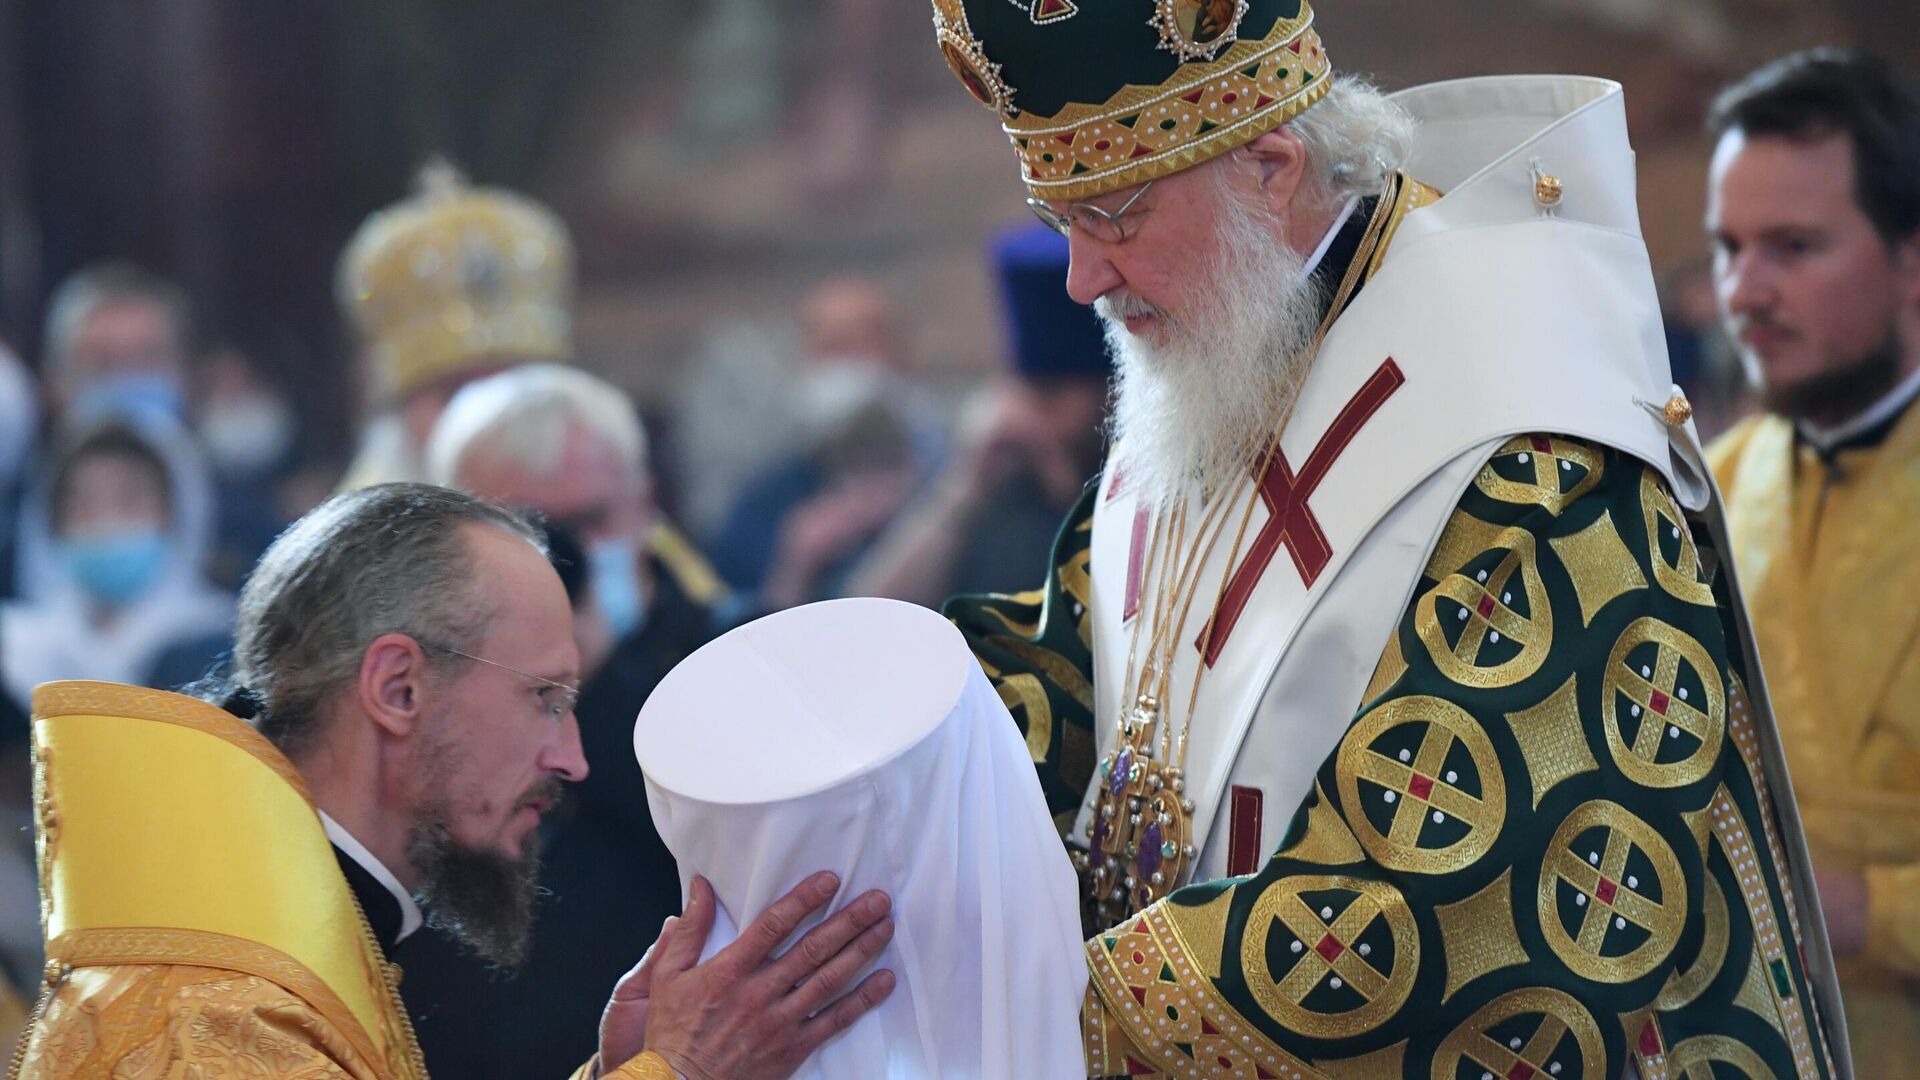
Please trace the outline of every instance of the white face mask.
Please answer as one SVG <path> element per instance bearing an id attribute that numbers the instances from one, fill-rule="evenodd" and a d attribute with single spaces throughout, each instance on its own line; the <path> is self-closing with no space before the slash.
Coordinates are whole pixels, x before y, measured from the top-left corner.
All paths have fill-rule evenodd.
<path id="1" fill-rule="evenodd" d="M 282 462 L 292 447 L 297 434 L 297 421 L 289 405 L 277 396 L 252 394 L 208 405 L 197 426 L 200 438 L 216 471 L 226 475 L 252 476 L 261 473 Z"/>

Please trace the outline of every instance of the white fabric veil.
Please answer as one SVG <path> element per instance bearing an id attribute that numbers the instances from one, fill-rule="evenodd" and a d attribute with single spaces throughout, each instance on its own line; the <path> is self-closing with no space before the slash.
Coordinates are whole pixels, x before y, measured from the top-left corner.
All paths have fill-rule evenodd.
<path id="1" fill-rule="evenodd" d="M 683 892 L 696 873 L 711 881 L 722 911 L 702 958 L 719 950 L 764 909 L 813 872 L 832 869 L 842 880 L 832 911 L 871 887 L 892 895 L 897 933 L 878 963 L 896 973 L 896 990 L 884 1004 L 809 1058 L 799 1077 L 1054 1078 L 1084 1075 L 1078 1020 L 1086 980 L 1073 871 L 1048 813 L 1023 738 L 955 628 L 931 610 L 890 600 L 852 599 L 813 604 L 762 618 L 703 647 L 668 675 L 641 710 L 634 737 L 656 826 L 680 866 Z"/>

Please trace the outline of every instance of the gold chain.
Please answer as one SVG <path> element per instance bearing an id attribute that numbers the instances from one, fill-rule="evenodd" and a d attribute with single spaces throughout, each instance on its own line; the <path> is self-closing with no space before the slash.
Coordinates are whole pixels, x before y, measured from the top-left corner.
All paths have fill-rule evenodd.
<path id="1" fill-rule="evenodd" d="M 1240 555 L 1265 475 L 1279 452 L 1281 437 L 1298 397 L 1279 416 L 1257 460 L 1214 601 L 1197 644 L 1201 655 L 1176 739 L 1171 710 L 1164 709 L 1175 661 L 1205 565 L 1209 562 L 1238 499 L 1224 492 L 1219 499 L 1201 491 L 1202 521 L 1194 537 L 1186 536 L 1187 499 L 1156 513 L 1152 538 L 1141 564 L 1139 586 L 1153 580 L 1152 595 L 1139 597 L 1152 613 L 1137 609 L 1122 684 L 1134 686 L 1137 696 L 1130 708 L 1123 703 L 1115 749 L 1099 764 L 1088 850 L 1081 867 L 1088 873 L 1096 917 L 1110 925 L 1183 884 L 1197 857 L 1191 821 L 1197 805 L 1185 793 L 1184 767 L 1200 689 L 1217 620 Z M 1304 354 L 1314 356 L 1357 286 L 1367 261 L 1360 256 L 1380 241 L 1396 200 L 1397 177 L 1372 213 L 1359 247 Z M 1151 619 L 1145 665 L 1136 672 L 1142 630 Z"/>

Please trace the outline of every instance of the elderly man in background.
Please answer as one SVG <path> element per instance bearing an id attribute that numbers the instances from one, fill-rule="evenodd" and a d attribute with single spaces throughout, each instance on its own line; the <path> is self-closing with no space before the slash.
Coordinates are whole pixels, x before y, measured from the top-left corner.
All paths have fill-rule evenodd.
<path id="1" fill-rule="evenodd" d="M 549 209 L 519 194 L 500 189 L 470 187 L 452 166 L 440 161 L 422 170 L 418 193 L 368 217 L 341 255 L 336 282 L 337 300 L 360 345 L 358 360 L 372 414 L 359 451 L 342 482 L 343 491 L 385 481 L 422 479 L 424 446 L 442 409 L 462 385 L 518 363 L 572 358 L 571 304 L 574 276 L 573 248 L 565 226 Z"/>
<path id="2" fill-rule="evenodd" d="M 107 263 L 81 270 L 62 282 L 49 303 L 46 328 L 44 375 L 48 400 L 55 416 L 66 422 L 95 420 L 105 415 L 153 412 L 181 422 L 186 416 L 191 322 L 186 296 L 177 286 L 129 263 Z"/>
<path id="3" fill-rule="evenodd" d="M 936 40 L 947 64 L 1011 136 L 1035 213 L 1071 238 L 1067 290 L 1104 317 L 1117 362 L 1113 447 L 1103 479 L 1066 520 L 1045 590 L 949 605 L 1016 714 L 1083 868 L 1091 987 L 1082 1019 L 1092 1076 L 1681 1076 L 1724 1067 L 1775 1077 L 1848 1076 L 1845 1037 L 1809 862 L 1737 591 L 1715 555 L 1722 517 L 1664 354 L 1619 86 L 1596 78 L 1537 76 L 1462 80 L 1386 96 L 1333 68 L 1305 0 L 1099 5 L 1060 0 L 934 0 Z"/>
<path id="4" fill-rule="evenodd" d="M 1822 49 L 1792 54 L 1758 70 L 1722 93 L 1708 121 L 1715 138 L 1707 223 L 1721 308 L 1766 411 L 1727 433 L 1709 452 L 1727 501 L 1733 560 L 1751 602 L 1756 633 L 1807 828 L 1839 968 L 1857 1065 L 1864 1076 L 1904 1074 L 1920 1054 L 1920 646 L 1920 565 L 1912 553 L 1920 532 L 1920 348 L 1920 86 L 1875 58 L 1853 51 Z"/>
<path id="5" fill-rule="evenodd" d="M 509 966 L 523 959 L 536 888 L 535 832 L 565 785 L 589 774 L 573 712 L 581 670 L 567 597 L 534 528 L 513 513 L 447 488 L 394 483 L 339 496 L 301 519 L 269 549 L 243 591 L 232 675 L 205 689 L 214 702 L 105 683 L 49 683 L 35 694 L 36 827 L 48 954 L 45 992 L 19 1059 L 23 1078 L 229 1076 L 422 1080 L 427 1074 L 400 998 L 394 952 L 425 919 L 456 934 L 483 956 Z M 866 895 L 814 928 L 776 960 L 770 954 L 834 894 L 831 875 L 815 875 L 775 904 L 731 947 L 696 965 L 716 911 L 711 889 L 695 881 L 683 926 L 615 988 L 601 1020 L 598 1057 L 574 1075 L 709 1080 L 788 1076 L 817 1047 L 887 996 L 892 975 L 878 971 L 841 996 L 890 936 L 884 896 Z"/>
<path id="6" fill-rule="evenodd" d="M 544 892 L 528 958 L 510 977 L 442 936 L 419 940 L 408 956 L 408 1000 L 429 1065 L 444 1075 L 505 1078 L 551 1074 L 593 1050 L 597 1006 L 607 987 L 653 942 L 664 920 L 680 908 L 679 873 L 654 827 L 631 741 L 632 721 L 660 678 L 724 627 L 726 595 L 705 562 L 665 527 L 655 505 L 645 430 L 623 390 L 577 368 L 534 363 L 483 379 L 455 394 L 427 444 L 429 478 L 535 514 L 582 547 L 585 578 L 574 611 L 574 635 L 582 656 L 583 687 L 578 707 L 582 745 L 595 767 L 543 838 Z"/>

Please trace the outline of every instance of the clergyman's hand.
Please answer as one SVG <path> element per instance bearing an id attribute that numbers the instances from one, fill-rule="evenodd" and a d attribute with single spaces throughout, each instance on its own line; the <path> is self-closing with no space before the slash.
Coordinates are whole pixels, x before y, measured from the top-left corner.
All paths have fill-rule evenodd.
<path id="1" fill-rule="evenodd" d="M 651 997 L 652 973 L 679 921 L 678 917 L 669 917 L 664 923 L 660 934 L 638 964 L 619 980 L 604 1011 L 600 1026 L 599 1058 L 605 1071 L 642 1053 Z"/>
<path id="2" fill-rule="evenodd" d="M 696 963 L 714 923 L 717 900 L 705 879 L 695 878 L 685 913 L 676 921 L 646 975 L 645 1048 L 662 1056 L 687 1080 L 778 1080 L 791 1076 L 814 1050 L 885 1000 L 895 985 L 891 971 L 872 972 L 847 994 L 841 992 L 886 946 L 893 934 L 889 897 L 878 891 L 868 892 L 818 925 L 777 958 L 771 955 L 803 921 L 830 902 L 839 884 L 834 874 L 823 872 L 808 878 L 748 925 L 738 939 L 703 964 Z M 623 1059 L 603 1058 L 608 1067 Z"/>

